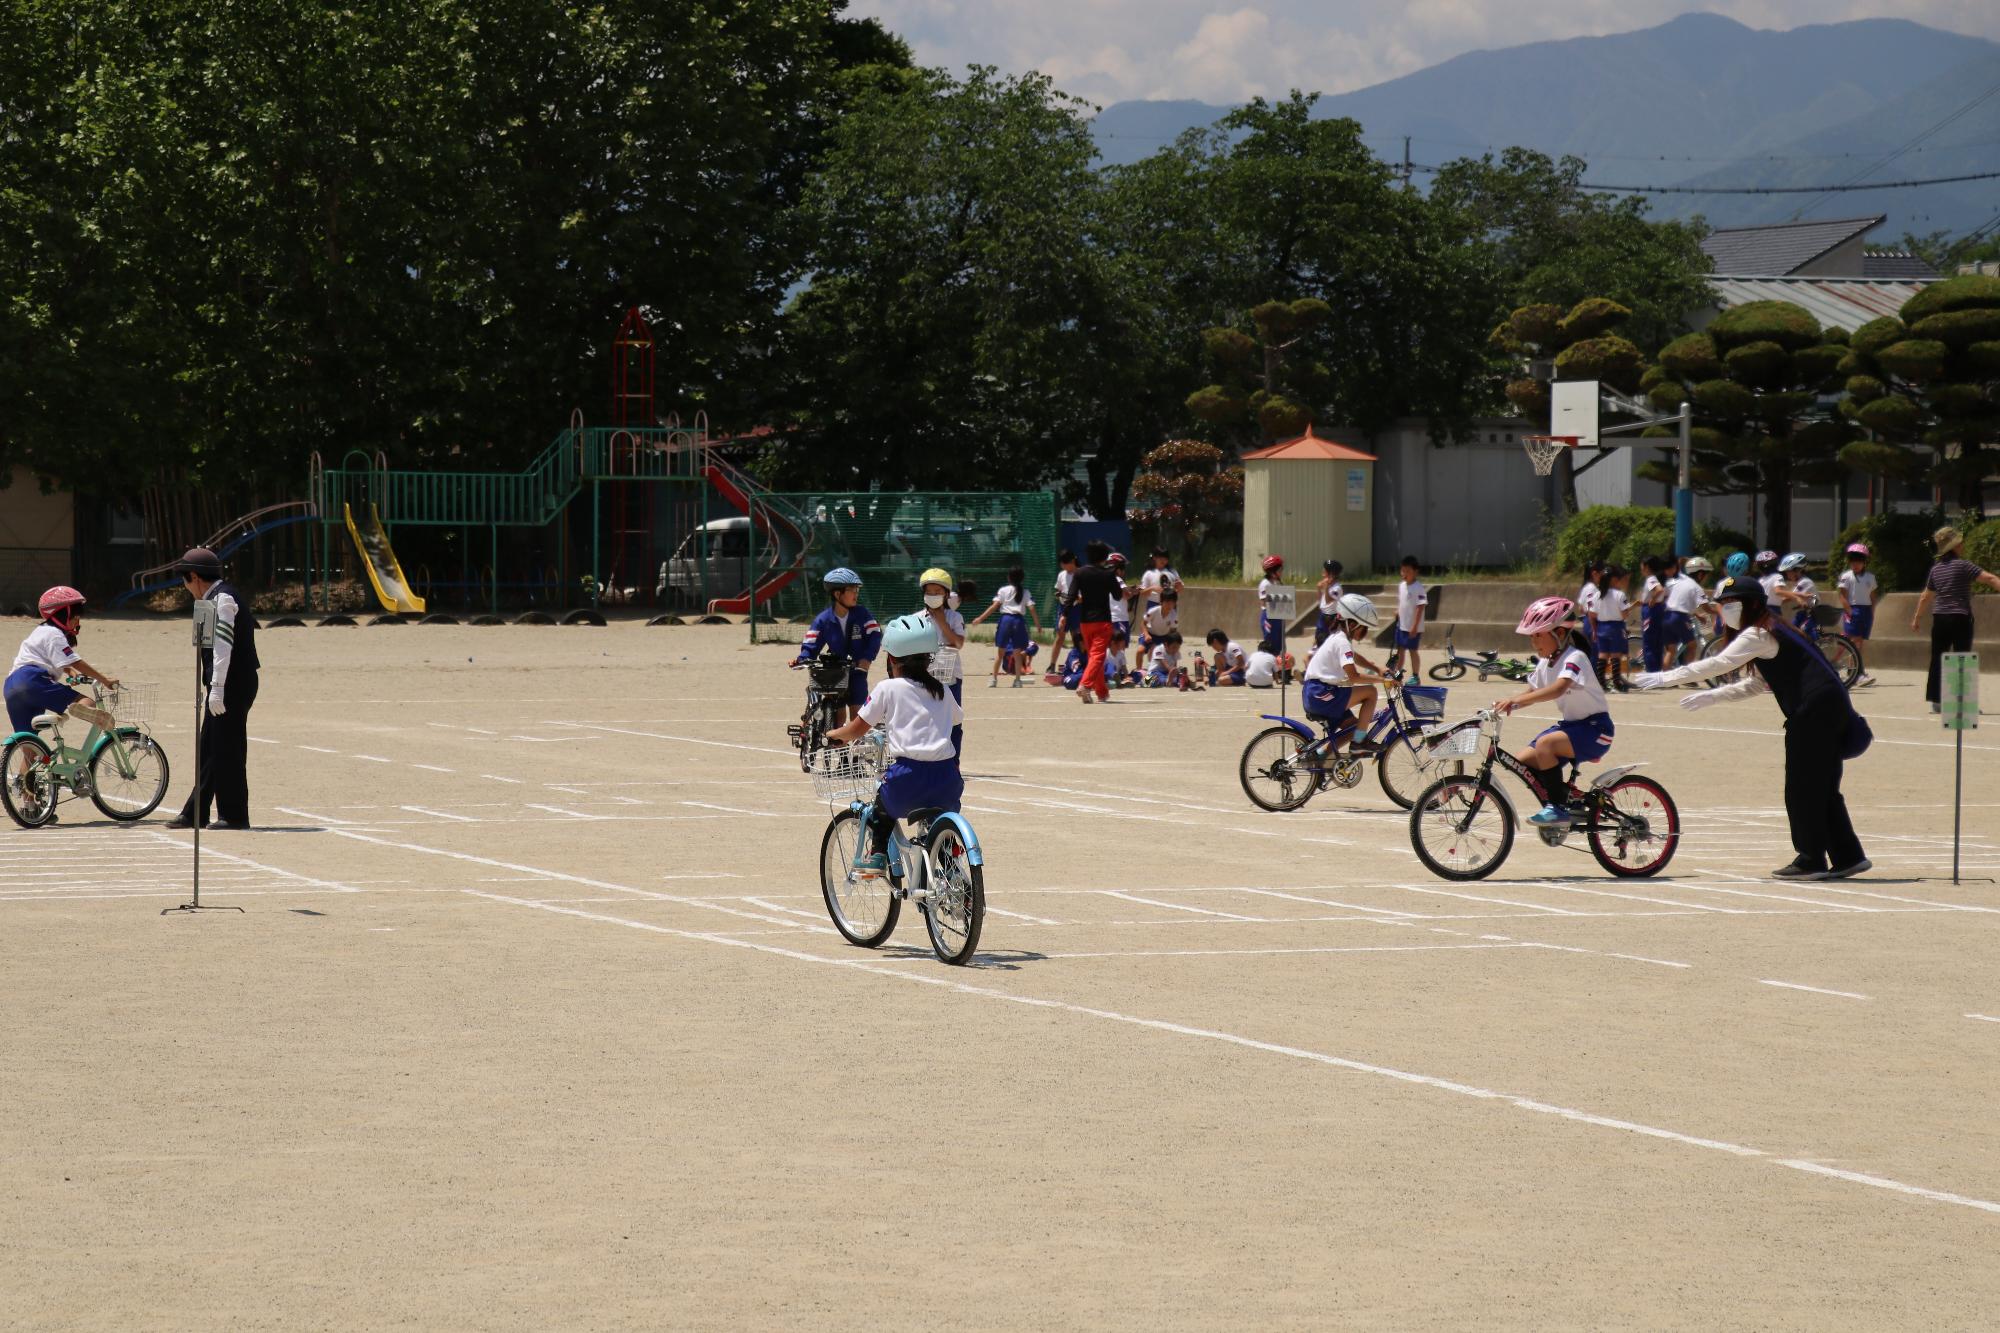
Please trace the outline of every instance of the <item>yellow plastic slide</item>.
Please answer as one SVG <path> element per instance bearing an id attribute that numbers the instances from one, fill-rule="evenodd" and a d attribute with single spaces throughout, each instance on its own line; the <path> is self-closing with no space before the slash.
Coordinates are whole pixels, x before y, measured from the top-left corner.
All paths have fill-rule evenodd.
<path id="1" fill-rule="evenodd" d="M 363 556 L 369 579 L 379 600 L 387 612 L 425 612 L 425 601 L 409 591 L 409 585 L 381 524 L 376 506 L 371 502 L 368 506 L 368 521 L 365 529 L 357 525 L 351 505 L 343 506 L 348 531 Z"/>

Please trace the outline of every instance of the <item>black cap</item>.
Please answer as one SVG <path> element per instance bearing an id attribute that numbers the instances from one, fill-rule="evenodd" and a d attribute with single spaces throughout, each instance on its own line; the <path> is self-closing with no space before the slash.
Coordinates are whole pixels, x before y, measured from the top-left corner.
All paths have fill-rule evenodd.
<path id="1" fill-rule="evenodd" d="M 205 547 L 195 547 L 186 551 L 177 565 L 177 571 L 183 575 L 194 574 L 209 580 L 219 579 L 223 572 L 222 562 L 215 552 Z"/>

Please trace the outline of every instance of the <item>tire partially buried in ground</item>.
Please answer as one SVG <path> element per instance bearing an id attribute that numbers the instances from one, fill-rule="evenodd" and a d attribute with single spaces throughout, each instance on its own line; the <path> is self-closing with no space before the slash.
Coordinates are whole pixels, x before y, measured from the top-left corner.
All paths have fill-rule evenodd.
<path id="1" fill-rule="evenodd" d="M 725 625 L 733 623 L 727 617 L 717 614 L 710 614 L 700 617 L 696 623 L 704 625 Z"/>
<path id="2" fill-rule="evenodd" d="M 460 623 L 456 617 L 441 613 L 431 613 L 422 617 L 417 623 L 421 625 L 456 625 Z"/>
<path id="3" fill-rule="evenodd" d="M 319 622 L 319 627 L 354 627 L 358 624 L 353 617 L 342 614 L 334 614 L 323 617 Z"/>
<path id="4" fill-rule="evenodd" d="M 562 625 L 579 625 L 605 627 L 608 622 L 599 612 L 585 608 L 581 608 L 567 613 L 561 620 Z"/>
<path id="5" fill-rule="evenodd" d="M 387 613 L 373 617 L 369 622 L 371 626 L 393 625 L 401 625 L 406 623 L 402 616 L 396 613 Z"/>
<path id="6" fill-rule="evenodd" d="M 512 623 L 519 625 L 537 625 L 552 626 L 558 623 L 556 619 L 548 613 L 540 611 L 528 611 L 516 617 Z"/>
<path id="7" fill-rule="evenodd" d="M 682 626 L 686 623 L 680 616 L 671 614 L 661 614 L 653 617 L 646 622 L 647 627 L 672 626 Z"/>
<path id="8" fill-rule="evenodd" d="M 504 617 L 494 614 L 482 614 L 472 618 L 469 623 L 474 626 L 501 626 L 508 623 Z"/>
<path id="9" fill-rule="evenodd" d="M 284 616 L 269 622 L 264 628 L 274 629 L 283 628 L 293 628 L 304 627 L 305 623 L 301 618 L 294 616 Z"/>

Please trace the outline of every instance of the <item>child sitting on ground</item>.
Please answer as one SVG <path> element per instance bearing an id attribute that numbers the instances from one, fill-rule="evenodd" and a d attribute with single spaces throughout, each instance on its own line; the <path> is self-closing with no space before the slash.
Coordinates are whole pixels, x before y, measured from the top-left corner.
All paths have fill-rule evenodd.
<path id="1" fill-rule="evenodd" d="M 1180 669 L 1180 651 L 1183 640 L 1178 630 L 1166 632 L 1153 647 L 1149 656 L 1146 682 L 1155 687 L 1169 686 L 1178 683 Z"/>
<path id="2" fill-rule="evenodd" d="M 1217 686 L 1245 686 L 1248 656 L 1239 644 L 1229 639 L 1221 628 L 1213 628 L 1206 637 L 1206 641 L 1216 654 L 1214 665 L 1208 676 L 1208 683 Z"/>
<path id="3" fill-rule="evenodd" d="M 1113 631 L 1106 653 L 1105 666 L 1107 684 L 1113 687 L 1121 687 L 1133 683 L 1133 675 L 1128 668 L 1126 656 L 1129 645 L 1129 636 L 1123 626 L 1116 626 Z"/>

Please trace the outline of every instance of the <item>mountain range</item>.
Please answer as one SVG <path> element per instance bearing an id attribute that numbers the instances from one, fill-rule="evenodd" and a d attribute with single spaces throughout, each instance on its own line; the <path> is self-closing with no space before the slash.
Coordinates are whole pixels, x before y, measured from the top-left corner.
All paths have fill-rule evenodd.
<path id="1" fill-rule="evenodd" d="M 1725 16 L 1697 13 L 1642 31 L 1469 53 L 1385 83 L 1319 99 L 1316 116 L 1354 118 L 1383 159 L 1400 162 L 1406 149 L 1419 167 L 1517 145 L 1589 161 L 1586 182 L 1706 187 L 1795 186 L 1861 180 L 1894 181 L 2000 170 L 2000 44 L 1902 20 L 1870 19 L 1776 31 L 1753 29 Z M 1905 230 L 1967 232 L 2000 214 L 2000 180 L 1906 190 L 1775 196 L 1707 194 L 1653 196 L 1655 216 L 1703 215 L 1716 227 L 1781 220 L 1800 210 L 1817 217 L 1889 215 L 1875 241 L 1889 244 Z M 1194 101 L 1140 101 L 1107 106 L 1092 123 L 1099 150 L 1107 163 L 1135 162 L 1191 128 L 1211 123 L 1230 109 Z"/>

